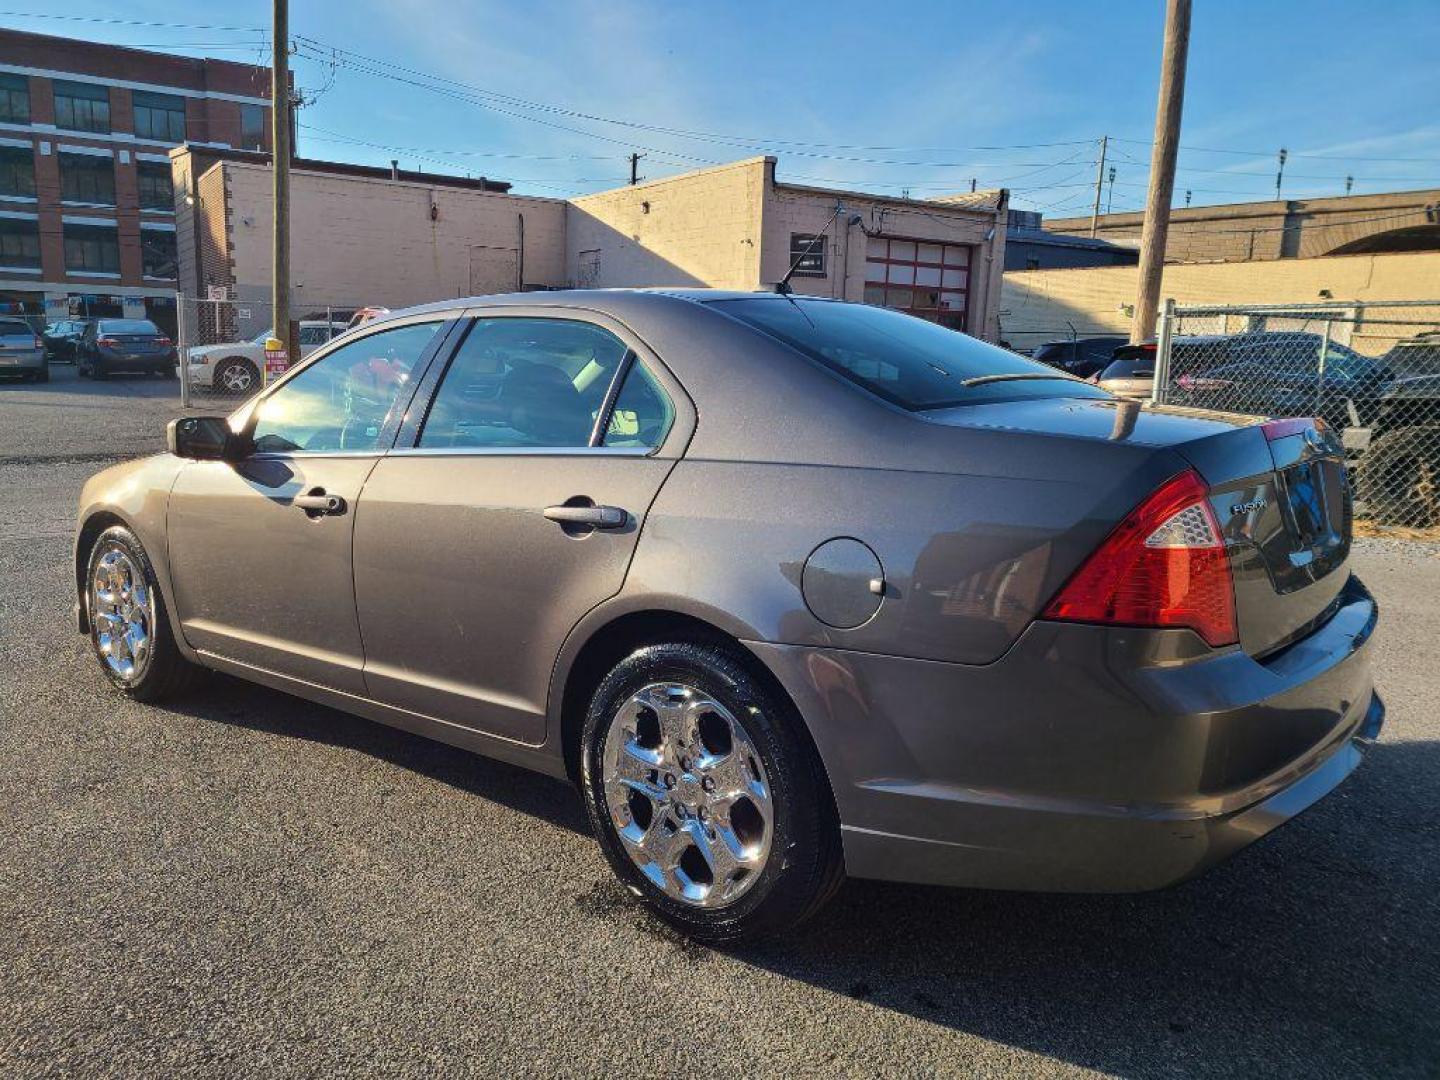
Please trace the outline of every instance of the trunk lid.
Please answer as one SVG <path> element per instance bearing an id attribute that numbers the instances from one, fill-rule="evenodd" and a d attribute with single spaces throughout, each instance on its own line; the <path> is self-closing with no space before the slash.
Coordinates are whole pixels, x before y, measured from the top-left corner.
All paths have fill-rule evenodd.
<path id="1" fill-rule="evenodd" d="M 1352 521 L 1352 498 L 1339 438 L 1315 420 L 1266 421 L 1262 418 L 1126 401 L 1101 401 L 1055 398 L 971 406 L 926 413 L 926 419 L 959 427 L 998 428 L 1168 452 L 1174 473 L 1193 466 L 1210 491 L 1209 499 L 1230 556 L 1241 648 L 1253 656 L 1272 652 L 1306 634 L 1328 616 L 1347 580 Z M 1132 506 L 1150 493 L 1136 492 Z"/>

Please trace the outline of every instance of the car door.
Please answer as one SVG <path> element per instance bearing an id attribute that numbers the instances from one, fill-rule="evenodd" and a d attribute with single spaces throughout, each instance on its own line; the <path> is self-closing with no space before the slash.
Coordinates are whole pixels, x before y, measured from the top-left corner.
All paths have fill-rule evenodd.
<path id="1" fill-rule="evenodd" d="M 694 427 L 694 408 L 655 356 L 623 328 L 596 315 L 547 310 L 482 315 L 464 329 L 417 431 L 378 463 L 362 494 L 355 535 L 356 600 L 366 657 L 365 678 L 371 695 L 386 704 L 532 745 L 544 741 L 548 682 L 563 640 L 585 613 L 620 590 L 649 507 Z"/>
<path id="2" fill-rule="evenodd" d="M 355 610 L 351 555 L 355 505 L 367 476 L 393 440 L 414 389 L 412 377 L 437 346 L 444 319 L 433 316 L 388 325 L 338 346 L 303 364 L 232 418 L 232 426 L 247 431 L 250 452 L 238 461 L 190 462 L 179 473 L 168 502 L 167 533 L 175 605 L 186 640 L 198 650 L 230 661 L 341 690 L 364 693 L 363 654 Z"/>

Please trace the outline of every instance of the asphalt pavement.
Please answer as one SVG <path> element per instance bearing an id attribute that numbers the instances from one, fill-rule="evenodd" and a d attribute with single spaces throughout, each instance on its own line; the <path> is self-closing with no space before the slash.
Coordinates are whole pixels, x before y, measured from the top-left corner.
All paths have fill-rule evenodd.
<path id="1" fill-rule="evenodd" d="M 72 625 L 70 551 L 73 506 L 83 479 L 108 461 L 158 448 L 178 391 L 160 379 L 81 384 L 63 367 L 50 385 L 0 388 L 0 1076 L 272 1076 L 538 1073 L 544 1075 L 814 1075 L 1433 1076 L 1440 1067 L 1440 544 L 1360 540 L 1353 564 L 1382 601 L 1377 677 L 1390 709 L 1386 732 L 1359 771 L 1316 808 L 1201 879 L 1162 893 L 1126 897 L 1036 896 L 848 883 L 829 910 L 792 939 L 724 952 L 693 945 L 654 923 L 614 885 L 569 786 L 220 676 L 185 702 L 162 708 L 135 705 L 109 689 Z"/>

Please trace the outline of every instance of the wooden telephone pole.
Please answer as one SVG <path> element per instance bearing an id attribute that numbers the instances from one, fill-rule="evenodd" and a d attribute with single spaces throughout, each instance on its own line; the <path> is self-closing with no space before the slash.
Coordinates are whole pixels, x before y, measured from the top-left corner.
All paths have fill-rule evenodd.
<path id="1" fill-rule="evenodd" d="M 274 227 L 273 232 L 272 311 L 274 335 L 284 343 L 290 363 L 298 360 L 298 343 L 293 340 L 290 306 L 290 169 L 292 154 L 292 132 L 290 116 L 288 0 L 273 0 L 272 103 L 273 199 Z"/>
<path id="2" fill-rule="evenodd" d="M 1090 228 L 1089 235 L 1092 239 L 1096 237 L 1104 182 L 1108 147 L 1108 134 L 1101 139 Z"/>
<path id="3" fill-rule="evenodd" d="M 1154 337 L 1160 293 L 1180 131 L 1191 16 L 1191 0 L 1168 0 L 1156 121 L 1139 263 L 1139 279 L 1131 337 L 1131 343 L 1144 342 Z"/>

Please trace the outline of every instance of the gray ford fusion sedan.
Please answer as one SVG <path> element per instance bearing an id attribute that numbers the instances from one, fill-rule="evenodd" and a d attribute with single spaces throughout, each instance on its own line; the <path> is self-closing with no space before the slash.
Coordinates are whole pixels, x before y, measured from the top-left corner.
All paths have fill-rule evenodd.
<path id="1" fill-rule="evenodd" d="M 190 416 L 170 424 L 166 453 L 102 471 L 80 496 L 74 566 L 80 627 L 113 685 L 139 701 L 160 701 L 211 668 L 578 783 L 613 872 L 664 919 L 710 942 L 786 929 L 820 908 L 845 875 L 957 886 L 1062 891 L 1144 891 L 1191 878 L 1305 809 L 1345 779 L 1384 720 L 1368 658 L 1377 605 L 1350 569 L 1351 499 L 1338 440 L 1321 424 L 1142 406 L 973 338 L 890 310 L 784 295 L 678 290 L 553 292 L 452 301 L 393 314 L 327 344 L 228 418 Z"/>

